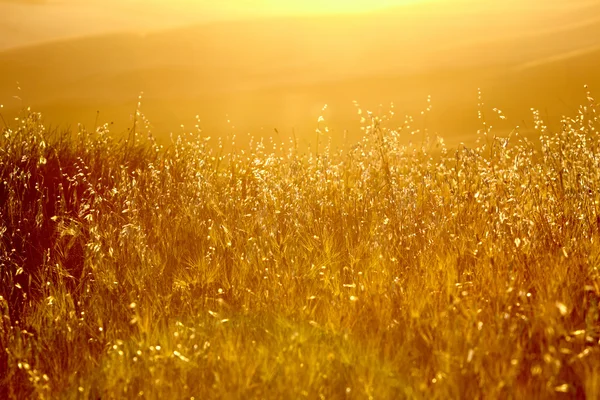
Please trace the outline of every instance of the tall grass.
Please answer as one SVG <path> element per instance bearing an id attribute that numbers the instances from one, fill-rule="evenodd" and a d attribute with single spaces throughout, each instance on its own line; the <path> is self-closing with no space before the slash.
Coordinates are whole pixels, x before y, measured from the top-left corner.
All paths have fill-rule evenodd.
<path id="1" fill-rule="evenodd" d="M 0 142 L 0 398 L 8 398 L 436 398 L 600 398 L 599 296 L 600 292 L 600 121 L 592 97 L 574 118 L 565 118 L 561 130 L 551 133 L 535 112 L 539 144 L 514 136 L 498 139 L 487 127 L 478 146 L 448 149 L 440 139 L 416 145 L 401 146 L 402 130 L 370 114 L 364 123 L 365 138 L 351 148 L 335 150 L 321 144 L 318 152 L 300 153 L 294 145 L 263 141 L 228 151 L 199 132 L 178 137 L 166 148 L 136 131 L 123 140 L 113 139 L 105 126 L 73 136 L 46 130 L 39 114 L 31 112 L 3 131 Z"/>

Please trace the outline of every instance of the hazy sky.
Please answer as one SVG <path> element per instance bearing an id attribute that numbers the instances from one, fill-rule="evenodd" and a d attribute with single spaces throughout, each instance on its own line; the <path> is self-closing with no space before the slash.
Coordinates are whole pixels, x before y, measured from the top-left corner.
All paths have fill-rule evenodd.
<path id="1" fill-rule="evenodd" d="M 200 10 L 208 8 L 241 11 L 252 13 L 308 13 L 331 12 L 353 12 L 392 6 L 414 2 L 424 1 L 422 0 L 301 0 L 297 1 L 263 0 L 234 0 L 215 2 L 216 1 L 196 0 L 128 0 L 137 3 L 151 3 L 161 6 L 166 5 L 182 7 L 191 10 Z"/>
<path id="2" fill-rule="evenodd" d="M 210 21 L 246 18 L 261 16 L 359 12 L 418 2 L 424 2 L 428 0 L 284 0 L 119 0 L 0 0 L 0 50 L 57 39 L 124 31 L 148 31 Z"/>
<path id="3" fill-rule="evenodd" d="M 491 9 L 546 9 L 550 7 L 574 7 L 574 3 L 580 5 L 589 0 L 505 0 L 501 1 L 493 0 L 0 0 L 0 50 L 8 48 L 65 38 L 125 31 L 145 32 L 202 22 L 279 15 L 298 15 L 332 13 L 362 12 L 410 4 L 431 4 L 432 9 L 442 8 L 451 10 L 460 3 L 468 5 L 468 9 L 475 13 Z"/>

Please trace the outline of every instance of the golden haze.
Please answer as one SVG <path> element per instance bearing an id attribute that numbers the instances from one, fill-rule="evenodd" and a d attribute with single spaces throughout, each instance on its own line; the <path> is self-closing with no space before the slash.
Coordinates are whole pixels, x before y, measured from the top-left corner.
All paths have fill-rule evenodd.
<path id="1" fill-rule="evenodd" d="M 383 8 L 342 12 L 332 3 L 218 2 L 50 1 L 0 1 L 0 158 L 0 399 L 240 398 L 291 399 L 563 399 L 600 398 L 600 173 L 600 116 L 598 109 L 600 6 L 597 1 L 434 1 L 390 4 Z M 71 124 L 73 133 L 47 126 Z"/>
<path id="2" fill-rule="evenodd" d="M 214 20 L 177 28 L 153 30 L 148 28 L 144 33 L 112 33 L 54 41 L 0 52 L 0 98 L 8 116 L 27 104 L 42 112 L 49 123 L 64 124 L 80 121 L 90 128 L 97 122 L 115 122 L 114 131 L 123 132 L 130 126 L 139 93 L 143 91 L 142 109 L 152 124 L 153 135 L 166 138 L 171 131 L 179 132 L 181 123 L 189 130 L 196 124 L 196 114 L 210 134 L 270 135 L 275 127 L 286 136 L 293 132 L 309 145 L 324 103 L 329 105 L 325 118 L 334 141 L 340 141 L 345 129 L 354 140 L 360 135 L 353 100 L 375 113 L 394 102 L 399 124 L 404 123 L 404 115 L 414 115 L 416 128 L 445 136 L 451 143 L 471 139 L 480 123 L 477 119 L 478 88 L 482 88 L 486 105 L 504 110 L 507 120 L 494 122 L 500 134 L 520 125 L 524 130 L 531 127 L 530 107 L 541 108 L 552 124 L 583 96 L 583 84 L 596 85 L 599 54 L 596 39 L 600 31 L 598 3 L 583 1 L 563 2 L 511 1 L 507 2 L 431 1 L 408 3 L 357 14 L 327 14 L 295 16 L 305 2 L 277 2 L 295 13 L 277 17 L 249 17 L 223 22 L 224 9 L 206 8 L 207 15 L 215 15 Z M 167 3 L 159 2 L 144 6 L 131 1 L 128 6 L 137 5 L 141 18 Z M 422 119 L 419 112 L 427 108 L 427 95 L 432 95 L 432 112 Z M 33 6 L 38 14 L 55 4 Z M 248 11 L 260 3 L 243 2 Z M 333 10 L 338 2 L 329 2 L 328 12 Z M 260 2 L 266 10 L 275 3 Z M 200 11 L 207 1 L 192 7 Z M 139 23 L 132 12 L 131 25 Z"/>

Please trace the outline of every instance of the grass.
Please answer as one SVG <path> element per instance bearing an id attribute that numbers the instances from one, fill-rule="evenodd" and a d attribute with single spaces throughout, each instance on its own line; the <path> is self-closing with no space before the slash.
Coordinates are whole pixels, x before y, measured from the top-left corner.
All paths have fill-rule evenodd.
<path id="1" fill-rule="evenodd" d="M 40 114 L 28 112 L 0 135 L 0 398 L 105 398 L 196 398 L 326 398 L 330 399 L 423 398 L 600 398 L 600 297 L 600 118 L 591 97 L 573 118 L 564 118 L 562 128 L 552 133 L 534 112 L 539 139 L 536 143 L 519 137 L 498 138 L 486 123 L 476 146 L 447 149 L 440 139 L 403 146 L 400 141 L 409 128 L 394 129 L 391 121 L 369 115 L 362 124 L 366 136 L 354 146 L 335 151 L 321 142 L 318 152 L 299 152 L 293 142 L 256 141 L 244 149 L 212 142 L 200 132 L 182 135 L 165 148 L 138 131 L 118 141 L 105 126 L 73 136 L 44 128 Z"/>

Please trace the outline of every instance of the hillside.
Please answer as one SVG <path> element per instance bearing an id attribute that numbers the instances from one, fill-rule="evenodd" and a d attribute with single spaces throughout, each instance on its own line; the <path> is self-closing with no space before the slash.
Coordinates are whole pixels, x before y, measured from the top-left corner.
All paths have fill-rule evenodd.
<path id="1" fill-rule="evenodd" d="M 453 9 L 413 5 L 360 15 L 294 17 L 216 23 L 143 35 L 115 34 L 56 42 L 0 52 L 0 101 L 10 117 L 25 104 L 43 112 L 51 123 L 81 122 L 92 127 L 100 110 L 100 122 L 114 122 L 116 131 L 124 131 L 130 125 L 138 94 L 143 91 L 143 110 L 154 126 L 153 130 L 158 137 L 166 137 L 173 126 L 193 126 L 198 114 L 206 129 L 231 132 L 232 123 L 238 132 L 271 133 L 275 127 L 284 132 L 312 133 L 323 105 L 329 103 L 328 120 L 335 131 L 358 129 L 353 100 L 372 110 L 393 101 L 399 114 L 420 114 L 428 95 L 432 96 L 434 108 L 427 122 L 415 127 L 445 134 L 450 141 L 468 140 L 477 128 L 477 88 L 482 87 L 487 105 L 515 111 L 502 129 L 508 130 L 529 117 L 524 112 L 543 103 L 554 120 L 567 111 L 564 100 L 583 95 L 583 83 L 596 87 L 599 77 L 590 66 L 597 64 L 599 53 L 595 47 L 600 32 L 599 5 L 581 2 L 579 7 L 563 9 L 560 3 L 550 3 L 544 14 L 523 6 L 519 11 L 504 5 L 481 11 L 469 1 Z"/>

